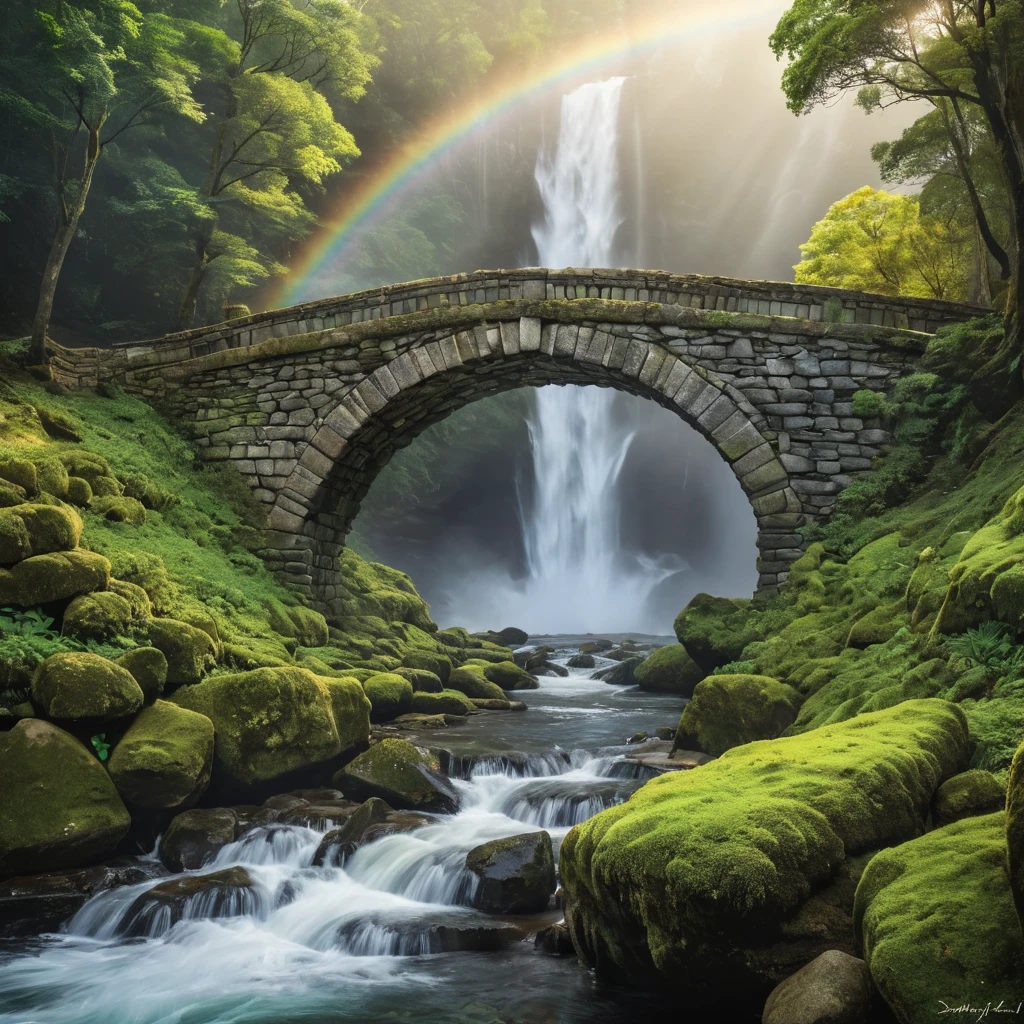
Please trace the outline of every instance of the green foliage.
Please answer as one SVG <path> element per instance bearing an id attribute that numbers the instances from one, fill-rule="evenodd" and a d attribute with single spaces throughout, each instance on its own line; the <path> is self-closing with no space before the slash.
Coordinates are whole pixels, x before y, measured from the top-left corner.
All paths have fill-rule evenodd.
<path id="1" fill-rule="evenodd" d="M 31 609 L 18 609 L 6 607 L 0 609 L 0 636 L 23 637 L 51 637 L 56 634 L 51 628 L 54 621 L 53 617 L 45 614 L 41 608 Z"/>
<path id="2" fill-rule="evenodd" d="M 106 733 L 100 733 L 90 737 L 90 742 L 99 760 L 104 762 L 108 759 L 111 746 L 110 742 L 106 742 Z"/>
<path id="3" fill-rule="evenodd" d="M 854 416 L 865 419 L 881 419 L 885 418 L 889 410 L 885 397 L 877 392 L 867 389 L 861 389 L 854 393 L 852 403 Z"/>
<path id="4" fill-rule="evenodd" d="M 1010 628 L 1004 623 L 989 621 L 958 635 L 948 637 L 945 642 L 946 649 L 952 657 L 961 661 L 969 667 L 981 666 L 995 675 L 1001 674 L 1024 667 L 1024 649 L 1012 641 Z"/>

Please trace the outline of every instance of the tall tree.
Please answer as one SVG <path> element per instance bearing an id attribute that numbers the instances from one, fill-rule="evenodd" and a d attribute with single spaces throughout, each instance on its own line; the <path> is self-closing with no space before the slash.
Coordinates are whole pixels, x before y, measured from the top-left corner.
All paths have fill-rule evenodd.
<path id="1" fill-rule="evenodd" d="M 782 78 L 790 109 L 802 113 L 848 89 L 860 89 L 867 105 L 919 99 L 975 107 L 983 114 L 996 146 L 1009 197 L 1011 230 L 1007 249 L 1010 277 L 1006 308 L 1007 348 L 1018 351 L 1021 345 L 1021 289 L 1024 284 L 1024 6 L 1020 0 L 796 0 L 779 22 L 770 42 L 775 53 L 792 59 Z"/>
<path id="2" fill-rule="evenodd" d="M 314 223 L 296 186 L 317 186 L 359 153 L 352 135 L 338 123 L 328 97 L 354 99 L 362 95 L 377 59 L 367 48 L 362 16 L 340 0 L 234 0 L 225 27 L 206 32 L 216 106 L 208 165 L 200 192 L 203 202 L 202 213 L 193 220 L 193 262 L 177 316 L 182 330 L 193 324 L 201 288 L 217 270 L 238 284 L 249 285 L 284 268 L 269 254 L 253 244 L 254 219 L 267 224 L 278 241 L 300 238 Z"/>
<path id="3" fill-rule="evenodd" d="M 178 22 L 158 9 L 145 13 L 128 0 L 51 0 L 26 4 L 16 0 L 7 14 L 10 20 L 0 88 L 0 101 L 47 153 L 52 174 L 51 189 L 57 221 L 43 269 L 38 302 L 32 325 L 31 358 L 37 362 L 45 361 L 45 341 L 61 270 L 86 205 L 95 173 L 105 148 L 128 131 L 152 124 L 172 112 L 200 122 L 204 115 L 190 92 L 197 68 L 183 56 L 184 33 Z"/>

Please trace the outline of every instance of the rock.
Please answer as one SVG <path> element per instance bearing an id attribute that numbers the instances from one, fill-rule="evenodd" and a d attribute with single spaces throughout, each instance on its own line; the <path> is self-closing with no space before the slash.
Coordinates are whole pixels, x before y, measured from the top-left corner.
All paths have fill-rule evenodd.
<path id="1" fill-rule="evenodd" d="M 137 499 L 120 495 L 99 495 L 95 494 L 89 502 L 89 510 L 109 521 L 137 526 L 144 523 L 147 515 L 146 508 Z"/>
<path id="2" fill-rule="evenodd" d="M 642 664 L 643 659 L 636 657 L 630 657 L 616 665 L 596 674 L 595 678 L 612 685 L 625 686 L 636 685 L 635 671 Z"/>
<path id="3" fill-rule="evenodd" d="M 858 942 L 875 984 L 898 1021 L 915 1022 L 933 1020 L 942 1009 L 940 1001 L 950 1007 L 1003 1004 L 1016 1008 L 1024 988 L 1024 943 L 1005 869 L 1006 840 L 1003 812 L 967 818 L 877 853 L 868 864 L 857 887 L 854 914 Z"/>
<path id="4" fill-rule="evenodd" d="M 372 797 L 359 806 L 356 810 L 341 827 L 330 832 L 324 837 L 317 849 L 313 861 L 314 866 L 330 865 L 343 866 L 348 857 L 364 842 L 367 831 L 371 826 L 384 823 L 393 809 L 383 799 Z"/>
<path id="5" fill-rule="evenodd" d="M 0 883 L 0 937 L 19 937 L 54 932 L 67 921 L 93 896 L 113 888 L 140 883 L 153 876 L 147 866 L 126 859 L 98 866 L 66 871 L 17 876 Z"/>
<path id="6" fill-rule="evenodd" d="M 699 749 L 716 757 L 730 748 L 757 740 L 777 738 L 795 720 L 800 701 L 799 694 L 790 687 L 771 678 L 761 676 L 724 674 L 708 676 L 697 685 L 680 719 L 676 743 L 681 748 Z M 691 740 L 696 740 L 697 748 L 692 747 Z"/>
<path id="7" fill-rule="evenodd" d="M 213 860 L 221 848 L 235 841 L 239 833 L 239 819 L 231 808 L 205 808 L 182 811 L 173 818 L 160 841 L 158 852 L 161 860 L 168 869 L 175 872 L 196 870 Z"/>
<path id="8" fill-rule="evenodd" d="M 507 711 L 512 710 L 512 703 L 506 700 L 488 699 L 475 698 L 471 700 L 472 706 L 478 710 L 485 711 Z"/>
<path id="9" fill-rule="evenodd" d="M 138 711 L 143 705 L 144 695 L 134 677 L 125 669 L 98 655 L 82 651 L 55 654 L 43 661 L 35 671 L 31 685 L 32 699 L 47 717 L 61 720 L 94 719 L 98 722 L 128 717 Z"/>
<path id="10" fill-rule="evenodd" d="M 370 677 L 361 684 L 371 704 L 371 722 L 376 723 L 386 722 L 413 710 L 413 686 L 408 680 L 399 675 L 388 673 L 382 673 Z"/>
<path id="11" fill-rule="evenodd" d="M 634 676 L 636 683 L 645 691 L 677 694 L 686 697 L 692 696 L 695 687 L 704 677 L 705 673 L 693 660 L 681 645 L 670 645 L 656 650 L 634 668 Z"/>
<path id="12" fill-rule="evenodd" d="M 483 668 L 483 674 L 486 679 L 505 691 L 538 689 L 538 681 L 534 676 L 511 661 L 501 661 L 489 664 Z"/>
<path id="13" fill-rule="evenodd" d="M 370 702 L 355 679 L 329 679 L 316 676 L 302 668 L 263 668 L 243 673 L 219 675 L 193 686 L 184 687 L 174 693 L 174 703 L 209 717 L 216 730 L 214 775 L 247 787 L 338 757 L 344 750 L 357 749 L 368 742 Z"/>
<path id="14" fill-rule="evenodd" d="M 74 476 L 69 476 L 66 499 L 71 504 L 80 508 L 87 508 L 90 504 L 93 498 L 93 491 L 91 486 L 85 479 Z"/>
<path id="15" fill-rule="evenodd" d="M 1024 928 L 1024 744 L 1021 744 L 1014 757 L 1009 774 L 1006 798 L 1006 834 L 1007 850 L 1006 867 L 1018 915 Z"/>
<path id="16" fill-rule="evenodd" d="M 443 655 L 417 650 L 412 650 L 405 654 L 402 660 L 403 666 L 414 669 L 421 669 L 433 673 L 441 680 L 442 684 L 447 685 L 453 666 L 450 659 Z"/>
<path id="17" fill-rule="evenodd" d="M 524 646 L 528 641 L 529 637 L 525 631 L 512 627 L 508 627 L 498 632 L 490 631 L 471 634 L 473 639 L 492 643 L 498 646 L 511 648 Z"/>
<path id="18" fill-rule="evenodd" d="M 0 605 L 12 605 L 20 607 L 30 607 L 62 601 L 82 594 L 106 590 L 110 580 L 110 562 L 101 555 L 79 549 L 34 556 L 19 562 L 8 569 L 0 569 Z"/>
<path id="19" fill-rule="evenodd" d="M 613 642 L 604 638 L 593 641 L 589 641 L 579 646 L 579 654 L 584 655 L 599 654 L 606 651 L 612 650 L 615 646 Z"/>
<path id="20" fill-rule="evenodd" d="M 932 807 L 935 827 L 940 827 L 970 816 L 989 814 L 1003 809 L 1006 801 L 1006 791 L 993 774 L 982 770 L 971 770 L 954 776 L 943 783 L 935 794 Z"/>
<path id="21" fill-rule="evenodd" d="M 0 803 L 0 876 L 78 867 L 109 856 L 130 826 L 129 816 L 103 765 L 79 740 L 55 726 L 39 719 L 24 719 L 6 733 L 0 733 L 0 776 L 3 780 L 3 799 Z"/>
<path id="22" fill-rule="evenodd" d="M 556 663 L 543 660 L 538 663 L 532 661 L 530 669 L 531 674 L 536 677 L 559 677 L 564 678 L 569 676 L 569 672 L 567 668 Z"/>
<path id="23" fill-rule="evenodd" d="M 596 662 L 594 657 L 590 654 L 579 654 L 570 658 L 567 663 L 569 668 L 573 668 L 592 669 L 596 667 Z"/>
<path id="24" fill-rule="evenodd" d="M 272 628 L 280 635 L 295 639 L 303 647 L 316 648 L 325 647 L 329 640 L 329 628 L 325 618 L 322 614 L 302 605 L 287 606 L 278 601 L 268 601 L 267 607 Z"/>
<path id="25" fill-rule="evenodd" d="M 544 929 L 536 934 L 534 947 L 547 955 L 558 956 L 575 955 L 575 950 L 572 944 L 571 935 L 568 927 L 563 921 Z"/>
<path id="26" fill-rule="evenodd" d="M 188 808 L 200 798 L 209 784 L 214 754 L 214 724 L 204 716 L 171 703 L 159 700 L 139 713 L 110 756 L 108 770 L 122 798 L 130 805 L 146 809 Z"/>
<path id="27" fill-rule="evenodd" d="M 513 656 L 514 663 L 530 671 L 545 664 L 549 656 L 554 653 L 554 648 L 548 646 L 544 646 L 539 648 L 531 648 L 516 651 Z"/>
<path id="28" fill-rule="evenodd" d="M 118 925 L 118 934 L 127 938 L 160 937 L 182 920 L 201 919 L 219 919 L 253 914 L 259 906 L 262 892 L 246 869 L 236 866 L 201 876 L 189 875 L 169 879 L 140 894 L 128 908 Z"/>
<path id="29" fill-rule="evenodd" d="M 41 424 L 48 435 L 57 440 L 75 442 L 83 441 L 83 435 L 70 417 L 50 410 L 39 405 L 36 409 Z M 45 384 L 44 388 L 54 394 L 65 394 L 69 393 L 57 382 L 51 380 Z"/>
<path id="30" fill-rule="evenodd" d="M 333 783 L 351 799 L 366 800 L 376 795 L 395 808 L 446 813 L 456 813 L 459 802 L 457 792 L 440 772 L 440 766 L 436 758 L 403 740 L 385 738 L 357 757 L 335 776 Z"/>
<path id="31" fill-rule="evenodd" d="M 746 614 L 751 605 L 751 601 L 716 597 L 706 594 L 697 594 L 675 620 L 674 629 L 678 640 L 686 649 L 691 658 L 707 673 L 726 664 L 739 660 L 744 648 L 750 643 L 762 638 L 753 631 Z"/>
<path id="32" fill-rule="evenodd" d="M 78 596 L 69 604 L 65 612 L 61 631 L 63 635 L 85 642 L 90 640 L 105 641 L 121 636 L 127 636 L 130 630 L 132 619 L 131 607 L 125 599 L 114 593 L 107 591 Z"/>
<path id="33" fill-rule="evenodd" d="M 900 615 L 904 610 L 904 600 L 875 608 L 852 624 L 845 646 L 862 649 L 877 644 L 884 643 L 893 637 L 905 624 Z"/>
<path id="34" fill-rule="evenodd" d="M 161 651 L 167 660 L 167 685 L 172 688 L 196 685 L 216 665 L 216 645 L 205 631 L 178 620 L 163 618 L 155 618 L 149 623 L 148 633 L 151 646 Z"/>
<path id="35" fill-rule="evenodd" d="M 472 898 L 472 906 L 486 913 L 505 914 L 533 913 L 545 910 L 556 887 L 555 869 L 550 834 L 542 831 L 493 840 L 471 850 L 466 859 L 466 868 L 477 877 L 478 883 Z"/>
<path id="36" fill-rule="evenodd" d="M 412 732 L 446 728 L 450 723 L 463 721 L 459 716 L 436 714 L 409 713 L 392 720 L 389 724 L 390 728 Z"/>
<path id="37" fill-rule="evenodd" d="M 956 705 L 934 699 L 912 701 L 795 736 L 739 746 L 696 770 L 669 773 L 652 780 L 626 802 L 573 827 L 561 844 L 559 870 L 566 897 L 566 917 L 577 951 L 605 977 L 656 979 L 681 988 L 720 994 L 724 984 L 737 1001 L 759 998 L 780 979 L 753 959 L 752 947 L 787 940 L 783 926 L 800 912 L 814 892 L 830 882 L 847 859 L 921 835 L 935 789 L 968 761 L 970 743 L 965 716 Z"/>
<path id="38" fill-rule="evenodd" d="M 657 739 L 650 739 L 640 743 L 626 754 L 626 759 L 658 773 L 685 770 L 707 763 L 712 759 L 710 755 L 699 752 L 678 749 L 670 742 Z"/>
<path id="39" fill-rule="evenodd" d="M 838 950 L 830 950 L 820 955 L 773 990 L 765 1005 L 761 1024 L 869 1024 L 871 1008 L 872 983 L 869 971 L 864 961 Z"/>
<path id="40" fill-rule="evenodd" d="M 22 504 L 27 500 L 23 489 L 0 479 L 0 508 L 8 508 Z"/>
<path id="41" fill-rule="evenodd" d="M 151 703 L 162 695 L 166 681 L 168 667 L 166 658 L 160 650 L 152 647 L 142 647 L 131 650 L 116 660 L 115 664 L 128 671 L 140 686 L 147 704 Z"/>
<path id="42" fill-rule="evenodd" d="M 474 706 L 470 699 L 460 692 L 455 690 L 446 690 L 439 693 L 414 693 L 412 698 L 411 707 L 412 712 L 423 715 L 448 715 L 465 716 L 472 710 Z"/>
<path id="43" fill-rule="evenodd" d="M 28 495 L 35 495 L 39 493 L 38 472 L 36 467 L 31 461 L 10 457 L 0 458 L 0 478 L 20 488 Z"/>
<path id="44" fill-rule="evenodd" d="M 394 674 L 406 679 L 412 684 L 414 692 L 425 693 L 439 693 L 445 688 L 439 676 L 431 671 L 401 666 L 394 670 Z"/>
<path id="45" fill-rule="evenodd" d="M 69 508 L 43 504 L 25 503 L 0 509 L 0 565 L 9 565 L 36 556 L 56 552 L 71 551 L 78 546 L 82 530 L 82 522 L 79 516 Z"/>
<path id="46" fill-rule="evenodd" d="M 458 691 L 471 698 L 496 699 L 505 699 L 504 691 L 497 685 L 486 678 L 481 666 L 464 666 L 452 671 L 448 681 L 448 688 Z"/>
<path id="47" fill-rule="evenodd" d="M 152 609 L 149 597 L 145 590 L 136 584 L 111 578 L 109 585 L 109 591 L 124 599 L 129 605 L 132 620 L 139 623 L 148 623 L 152 617 Z"/>

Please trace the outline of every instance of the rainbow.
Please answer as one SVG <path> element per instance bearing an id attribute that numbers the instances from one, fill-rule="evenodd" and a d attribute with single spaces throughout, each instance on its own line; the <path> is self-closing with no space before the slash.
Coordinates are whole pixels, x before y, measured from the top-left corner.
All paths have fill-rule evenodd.
<path id="1" fill-rule="evenodd" d="M 379 222 L 430 173 L 443 158 L 470 137 L 532 97 L 565 80 L 595 72 L 624 57 L 641 55 L 688 38 L 694 38 L 777 18 L 778 13 L 762 0 L 742 0 L 708 13 L 634 19 L 624 32 L 621 27 L 589 36 L 525 76 L 499 82 L 458 109 L 425 125 L 405 144 L 349 192 L 299 252 L 289 273 L 269 295 L 268 309 L 297 303 L 307 282 L 346 251 L 366 231 Z"/>

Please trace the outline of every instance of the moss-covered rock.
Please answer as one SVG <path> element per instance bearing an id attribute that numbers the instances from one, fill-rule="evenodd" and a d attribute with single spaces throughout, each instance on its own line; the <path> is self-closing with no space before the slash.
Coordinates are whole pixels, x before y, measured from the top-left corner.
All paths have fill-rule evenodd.
<path id="1" fill-rule="evenodd" d="M 676 746 L 685 749 L 699 749 L 717 757 L 730 748 L 757 740 L 771 739 L 781 735 L 795 719 L 800 700 L 799 694 L 790 687 L 771 678 L 762 676 L 721 674 L 709 676 L 698 684 L 680 719 Z"/>
<path id="2" fill-rule="evenodd" d="M 146 704 L 150 704 L 162 695 L 167 677 L 167 660 L 160 650 L 150 647 L 141 647 L 129 651 L 117 659 L 115 664 L 128 671 L 135 679 L 143 693 Z"/>
<path id="3" fill-rule="evenodd" d="M 427 693 L 417 692 L 413 694 L 410 711 L 417 714 L 426 715 L 447 715 L 464 716 L 470 713 L 474 708 L 473 701 L 460 692 L 453 690 L 445 690 L 438 693 Z"/>
<path id="4" fill-rule="evenodd" d="M 29 496 L 33 496 L 39 493 L 38 471 L 34 463 L 28 460 L 11 457 L 2 457 L 0 461 L 0 478 L 20 488 Z"/>
<path id="5" fill-rule="evenodd" d="M 402 660 L 403 666 L 414 669 L 421 669 L 435 674 L 441 681 L 443 685 L 447 685 L 451 673 L 453 669 L 453 664 L 450 658 L 444 655 L 420 650 L 411 650 L 405 654 Z"/>
<path id="6" fill-rule="evenodd" d="M 110 562 L 104 557 L 89 551 L 75 550 L 34 556 L 17 563 L 9 569 L 0 569 L 0 605 L 12 605 L 20 607 L 30 607 L 62 601 L 79 595 L 107 589 L 110 577 Z"/>
<path id="7" fill-rule="evenodd" d="M 209 784 L 214 752 L 214 725 L 207 717 L 168 702 L 158 700 L 138 714 L 110 755 L 108 771 L 121 797 L 128 805 L 146 809 L 188 808 L 201 797 Z"/>
<path id="8" fill-rule="evenodd" d="M 61 653 L 50 656 L 39 665 L 33 677 L 31 688 L 33 702 L 49 718 L 64 720 L 89 719 L 103 720 L 124 718 L 133 715 L 143 706 L 144 696 L 139 684 L 127 670 L 98 655 L 83 651 Z"/>
<path id="9" fill-rule="evenodd" d="M 505 691 L 525 690 L 535 689 L 539 687 L 538 679 L 511 661 L 494 661 L 482 666 L 483 674 L 486 679 Z"/>
<path id="10" fill-rule="evenodd" d="M 472 901 L 474 907 L 486 913 L 503 914 L 536 913 L 546 909 L 551 895 L 555 892 L 556 880 L 551 838 L 547 832 L 536 832 L 502 838 L 485 843 L 470 851 L 466 859 L 466 869 L 476 877 L 477 882 Z"/>
<path id="11" fill-rule="evenodd" d="M 80 508 L 88 508 L 94 496 L 92 488 L 88 481 L 80 477 L 70 476 L 66 491 L 66 500 L 71 504 Z"/>
<path id="12" fill-rule="evenodd" d="M 482 666 L 466 665 L 452 671 L 447 684 L 448 688 L 458 691 L 471 698 L 494 699 L 500 700 L 505 699 L 505 693 L 498 685 L 490 681 L 485 677 Z"/>
<path id="13" fill-rule="evenodd" d="M 862 648 L 887 642 L 902 628 L 908 624 L 902 601 L 890 605 L 876 608 L 860 618 L 852 625 L 847 640 L 847 647 Z"/>
<path id="14" fill-rule="evenodd" d="M 339 756 L 344 748 L 335 715 L 336 706 L 348 716 L 343 726 L 346 737 L 360 735 L 365 744 L 369 734 L 369 701 L 360 694 L 361 701 L 355 701 L 349 681 L 322 679 L 301 668 L 267 668 L 243 673 L 215 676 L 199 684 L 177 690 L 173 702 L 210 718 L 216 730 L 215 772 L 242 786 L 266 782 L 277 777 Z"/>
<path id="15" fill-rule="evenodd" d="M 1005 852 L 1004 816 L 1001 812 L 985 816 L 968 818 L 877 854 L 865 869 L 856 893 L 855 924 L 875 984 L 901 1024 L 921 1024 L 933 1020 L 944 1004 L 951 1007 L 1005 1003 L 1016 1007 L 1024 987 L 1024 944 L 1004 868 Z"/>
<path id="16" fill-rule="evenodd" d="M 720 598 L 705 594 L 697 594 L 677 617 L 674 624 L 676 637 L 693 660 L 707 673 L 718 667 L 737 660 L 748 643 L 761 638 L 750 630 L 750 620 L 746 613 L 750 606 L 750 601 Z"/>
<path id="17" fill-rule="evenodd" d="M 663 647 L 656 650 L 635 667 L 634 674 L 635 680 L 641 689 L 653 692 L 670 693 L 688 697 L 692 696 L 695 687 L 706 674 L 691 657 L 683 646 L 678 644 Z"/>
<path id="18" fill-rule="evenodd" d="M 372 676 L 363 682 L 363 688 L 371 704 L 371 721 L 377 723 L 389 721 L 412 710 L 413 694 L 412 684 L 401 676 L 390 673 L 382 673 Z"/>
<path id="19" fill-rule="evenodd" d="M 143 588 L 133 583 L 112 578 L 109 583 L 109 591 L 124 599 L 129 604 L 132 622 L 142 624 L 148 623 L 152 617 L 152 606 L 148 595 Z"/>
<path id="20" fill-rule="evenodd" d="M 3 780 L 3 798 L 0 802 L 0 875 L 26 874 L 89 864 L 110 854 L 129 828 L 130 818 L 108 774 L 96 757 L 77 739 L 53 725 L 38 719 L 25 719 L 8 732 L 0 734 L 0 776 Z"/>
<path id="21" fill-rule="evenodd" d="M 172 688 L 198 684 L 216 665 L 216 647 L 213 640 L 205 631 L 178 620 L 162 618 L 153 618 L 148 626 L 149 643 L 164 654 L 168 664 L 167 685 Z"/>
<path id="22" fill-rule="evenodd" d="M 431 618 L 426 603 L 422 600 L 410 578 L 405 574 L 385 566 L 365 561 L 349 549 L 344 549 L 341 556 L 341 569 L 343 596 L 334 601 L 334 615 L 339 619 L 351 616 L 375 616 L 389 623 L 397 621 L 414 625 L 433 635 L 438 628 Z M 430 667 L 412 665 L 409 667 Z"/>
<path id="23" fill-rule="evenodd" d="M 285 606 L 281 601 L 272 600 L 267 602 L 267 609 L 271 626 L 280 635 L 295 639 L 304 647 L 316 648 L 326 646 L 329 641 L 329 629 L 324 615 L 302 605 Z"/>
<path id="24" fill-rule="evenodd" d="M 605 975 L 654 979 L 698 992 L 764 991 L 770 985 L 744 953 L 757 943 L 782 939 L 781 928 L 817 888 L 833 877 L 844 857 L 869 851 L 921 834 L 933 794 L 943 780 L 961 769 L 969 756 L 966 721 L 956 705 L 932 700 L 911 702 L 798 736 L 743 745 L 694 770 L 669 774 L 649 782 L 625 804 L 603 812 L 571 830 L 561 846 L 560 870 L 575 947 Z"/>
<path id="25" fill-rule="evenodd" d="M 342 754 L 351 754 L 365 749 L 369 738 L 370 715 L 372 707 L 360 681 L 350 676 L 340 678 L 328 677 L 318 677 L 320 682 L 327 690 L 337 730 Z"/>
<path id="26" fill-rule="evenodd" d="M 86 480 L 94 490 L 101 481 L 109 481 L 114 493 L 121 493 L 121 487 L 114 475 L 107 460 L 97 453 L 82 449 L 66 452 L 62 452 L 58 457 L 68 472 L 69 477 L 78 477 Z"/>
<path id="27" fill-rule="evenodd" d="M 235 811 L 229 808 L 206 808 L 200 809 L 184 810 L 173 818 L 160 841 L 158 852 L 161 860 L 168 869 L 175 872 L 196 870 L 213 860 L 222 847 L 236 840 L 239 832 L 239 820 Z"/>
<path id="28" fill-rule="evenodd" d="M 69 476 L 65 467 L 56 457 L 48 456 L 35 459 L 35 464 L 37 472 L 39 490 L 62 500 L 67 500 Z"/>
<path id="29" fill-rule="evenodd" d="M 5 508 L 0 508 L 0 565 L 10 565 L 38 555 L 74 550 L 78 545 L 82 531 L 82 520 L 71 508 L 28 502 Z"/>
<path id="30" fill-rule="evenodd" d="M 975 769 L 954 776 L 943 783 L 936 792 L 933 802 L 933 820 L 937 828 L 968 817 L 989 814 L 1004 808 L 1007 792 L 991 772 Z"/>
<path id="31" fill-rule="evenodd" d="M 1022 927 L 1024 927 L 1024 743 L 1018 749 L 1011 764 L 1006 797 L 1006 832 L 1007 852 L 1006 865 L 1014 900 Z"/>
<path id="32" fill-rule="evenodd" d="M 0 479 L 0 508 L 9 508 L 26 503 L 26 496 L 23 489 Z"/>
<path id="33" fill-rule="evenodd" d="M 336 774 L 333 782 L 348 798 L 364 801 L 376 796 L 395 808 L 413 810 L 454 813 L 458 810 L 458 794 L 441 772 L 439 763 L 435 757 L 405 741 L 396 739 L 385 739 L 375 744 Z"/>
<path id="34" fill-rule="evenodd" d="M 610 685 L 627 686 L 636 685 L 635 673 L 644 660 L 639 657 L 629 657 L 607 670 L 601 672 L 595 677 Z"/>
<path id="35" fill-rule="evenodd" d="M 89 503 L 89 510 L 97 515 L 113 522 L 124 523 L 135 526 L 141 525 L 145 522 L 147 513 L 145 507 L 136 499 L 116 494 L 107 495 L 101 494 L 95 494 Z"/>
<path id="36" fill-rule="evenodd" d="M 427 693 L 439 693 L 445 688 L 439 676 L 431 671 L 403 666 L 400 666 L 394 669 L 394 673 L 408 680 L 412 684 L 414 692 Z"/>
<path id="37" fill-rule="evenodd" d="M 62 626 L 62 634 L 83 642 L 91 640 L 104 641 L 129 634 L 132 622 L 132 609 L 126 600 L 115 593 L 107 591 L 78 596 L 70 603 L 65 611 Z"/>

